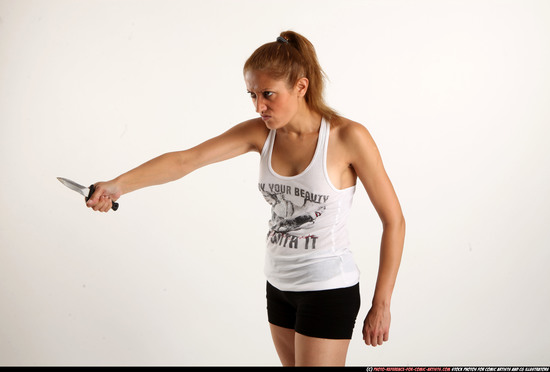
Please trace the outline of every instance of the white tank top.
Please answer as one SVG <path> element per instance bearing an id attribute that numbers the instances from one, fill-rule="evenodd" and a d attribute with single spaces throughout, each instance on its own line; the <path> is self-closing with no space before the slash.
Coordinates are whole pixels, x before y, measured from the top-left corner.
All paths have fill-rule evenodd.
<path id="1" fill-rule="evenodd" d="M 352 286 L 359 282 L 359 271 L 353 259 L 346 226 L 355 190 L 355 186 L 340 190 L 333 186 L 328 176 L 326 164 L 330 127 L 324 118 L 321 123 L 317 144 L 313 159 L 307 168 L 300 174 L 289 177 L 278 175 L 271 167 L 272 152 L 277 130 L 271 130 L 262 149 L 260 166 L 259 189 L 271 207 L 272 214 L 269 223 L 264 271 L 268 281 L 278 289 L 286 291 L 305 291 L 341 288 Z"/>

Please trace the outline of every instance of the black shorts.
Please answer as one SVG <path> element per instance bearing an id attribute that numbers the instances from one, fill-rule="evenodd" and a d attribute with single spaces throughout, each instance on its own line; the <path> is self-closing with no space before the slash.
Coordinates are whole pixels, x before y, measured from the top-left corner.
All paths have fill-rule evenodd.
<path id="1" fill-rule="evenodd" d="M 293 329 L 298 333 L 306 336 L 331 339 L 351 339 L 356 319 L 360 306 L 360 300 L 359 283 L 351 287 L 327 290 L 298 292 L 280 291 L 268 282 L 266 291 L 268 320 L 271 324 L 285 328 Z"/>

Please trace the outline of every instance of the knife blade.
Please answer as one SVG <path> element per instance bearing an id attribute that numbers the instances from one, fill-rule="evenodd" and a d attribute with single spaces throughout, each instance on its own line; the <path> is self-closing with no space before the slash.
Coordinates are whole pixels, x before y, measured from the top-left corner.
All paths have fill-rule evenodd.
<path id="1" fill-rule="evenodd" d="M 93 184 L 89 187 L 83 186 L 71 180 L 61 177 L 56 178 L 64 185 L 70 189 L 79 193 L 85 197 L 85 201 L 87 202 L 93 194 L 95 190 L 95 186 Z M 115 211 L 119 208 L 119 204 L 113 201 L 112 200 L 112 205 L 111 209 Z"/>

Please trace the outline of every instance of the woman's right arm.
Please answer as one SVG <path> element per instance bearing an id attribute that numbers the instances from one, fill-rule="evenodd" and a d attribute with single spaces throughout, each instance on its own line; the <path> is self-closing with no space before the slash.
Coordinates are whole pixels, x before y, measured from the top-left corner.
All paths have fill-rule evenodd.
<path id="1" fill-rule="evenodd" d="M 146 187 L 174 181 L 181 178 L 197 169 L 207 165 L 225 160 L 253 151 L 260 152 L 267 136 L 268 130 L 263 122 L 258 118 L 238 124 L 222 134 L 187 150 L 167 153 L 153 159 L 129 171 L 110 181 L 95 184 L 96 190 L 86 205 L 96 211 L 106 212 L 110 210 L 112 201 L 116 201 L 121 195 Z"/>

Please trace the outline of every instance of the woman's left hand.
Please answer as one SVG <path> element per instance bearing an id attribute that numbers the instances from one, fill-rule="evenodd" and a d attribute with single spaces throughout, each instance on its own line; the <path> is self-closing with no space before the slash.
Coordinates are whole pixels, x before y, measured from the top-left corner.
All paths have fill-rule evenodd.
<path id="1" fill-rule="evenodd" d="M 366 344 L 374 346 L 381 345 L 389 339 L 389 332 L 391 317 L 389 307 L 379 306 L 373 305 L 366 316 L 363 327 L 363 338 Z"/>

